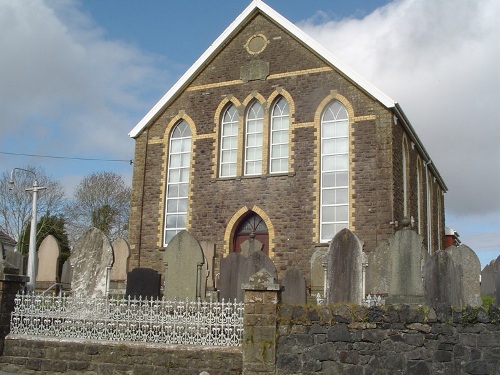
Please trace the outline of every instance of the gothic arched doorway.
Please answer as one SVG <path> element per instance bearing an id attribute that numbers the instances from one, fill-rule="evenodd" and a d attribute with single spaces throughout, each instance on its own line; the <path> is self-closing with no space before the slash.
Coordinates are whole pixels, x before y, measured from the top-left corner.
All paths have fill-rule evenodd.
<path id="1" fill-rule="evenodd" d="M 255 239 L 263 244 L 262 251 L 269 255 L 269 238 L 268 229 L 263 219 L 259 215 L 254 212 L 250 212 L 240 221 L 234 235 L 233 243 L 233 247 L 232 251 L 237 252 L 241 252 L 242 250 L 241 246 L 245 241 L 249 240 L 251 241 Z"/>

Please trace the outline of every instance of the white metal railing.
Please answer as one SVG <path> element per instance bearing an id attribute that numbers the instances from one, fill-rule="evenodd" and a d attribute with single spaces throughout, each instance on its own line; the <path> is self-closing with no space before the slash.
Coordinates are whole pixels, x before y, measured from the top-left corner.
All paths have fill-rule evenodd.
<path id="1" fill-rule="evenodd" d="M 15 307 L 11 317 L 11 334 L 25 336 L 42 336 L 46 337 L 101 340 L 213 346 L 240 346 L 243 329 L 243 303 L 233 302 L 207 302 L 173 301 L 121 298 L 85 298 L 73 296 L 62 296 L 35 294 L 18 294 L 15 299 Z"/>
<path id="2" fill-rule="evenodd" d="M 370 294 L 366 296 L 366 297 L 363 301 L 363 305 L 369 307 L 376 306 L 380 306 L 385 305 L 385 297 L 381 296 L 383 295 Z"/>

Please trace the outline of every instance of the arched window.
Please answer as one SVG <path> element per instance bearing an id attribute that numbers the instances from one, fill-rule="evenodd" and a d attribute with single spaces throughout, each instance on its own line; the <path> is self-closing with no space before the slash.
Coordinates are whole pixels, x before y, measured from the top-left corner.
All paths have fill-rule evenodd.
<path id="1" fill-rule="evenodd" d="M 239 224 L 235 232 L 234 239 L 233 251 L 238 252 L 242 251 L 241 245 L 246 241 L 255 239 L 259 241 L 263 246 L 262 251 L 268 254 L 269 252 L 269 238 L 268 229 L 263 219 L 259 215 L 254 212 L 250 212 Z"/>
<path id="2" fill-rule="evenodd" d="M 346 108 L 339 101 L 333 101 L 326 109 L 323 114 L 321 122 L 321 189 L 320 242 L 327 242 L 331 240 L 337 232 L 344 228 L 348 228 L 349 206 L 349 122 Z"/>
<path id="3" fill-rule="evenodd" d="M 423 215 L 422 214 L 422 191 L 423 193 L 422 184 L 423 180 L 422 171 L 422 163 L 420 158 L 418 158 L 417 163 L 417 213 L 416 217 L 417 225 L 417 229 L 418 233 L 422 233 L 423 230 L 422 225 L 423 220 L 422 219 Z"/>
<path id="4" fill-rule="evenodd" d="M 403 186 L 403 218 L 409 218 L 409 212 L 408 206 L 409 204 L 408 193 L 409 175 L 408 177 L 409 170 L 408 166 L 409 162 L 409 156 L 408 145 L 406 139 L 407 138 L 403 138 L 402 162 Z"/>
<path id="5" fill-rule="evenodd" d="M 272 109 L 271 116 L 270 147 L 270 173 L 279 173 L 288 172 L 288 168 L 289 160 L 288 162 L 289 136 L 289 107 L 287 102 L 282 96 L 280 99 L 276 101 Z"/>
<path id="6" fill-rule="evenodd" d="M 182 119 L 172 130 L 169 143 L 168 168 L 167 179 L 165 221 L 164 246 L 166 246 L 175 235 L 186 227 L 189 185 L 190 164 L 191 154 L 191 145 L 192 135 L 188 123 Z"/>
<path id="7" fill-rule="evenodd" d="M 221 136 L 220 140 L 221 144 L 220 149 L 220 177 L 232 177 L 236 176 L 237 170 L 237 160 L 238 138 L 238 122 L 239 116 L 237 108 L 233 105 L 230 105 L 225 111 L 222 119 L 221 128 Z"/>
<path id="8" fill-rule="evenodd" d="M 262 148 L 263 142 L 263 109 L 261 104 L 255 100 L 248 110 L 246 119 L 245 134 L 245 154 L 244 175 L 257 175 L 262 173 L 262 158 L 263 152 Z"/>

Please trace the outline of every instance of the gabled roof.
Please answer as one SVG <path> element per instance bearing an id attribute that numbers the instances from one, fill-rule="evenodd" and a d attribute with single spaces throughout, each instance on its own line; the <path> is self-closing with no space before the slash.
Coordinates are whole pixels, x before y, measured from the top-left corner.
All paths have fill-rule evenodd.
<path id="1" fill-rule="evenodd" d="M 130 137 L 135 138 L 155 119 L 170 102 L 190 81 L 205 66 L 205 62 L 215 55 L 225 43 L 235 32 L 239 31 L 254 14 L 259 11 L 271 19 L 321 57 L 333 66 L 340 72 L 388 108 L 394 108 L 396 103 L 390 98 L 368 82 L 359 76 L 335 57 L 326 49 L 300 29 L 262 1 L 260 0 L 253 0 L 249 6 L 239 15 L 200 57 L 171 88 L 155 105 L 137 125 L 132 130 L 129 134 Z"/>
<path id="2" fill-rule="evenodd" d="M 392 110 L 394 114 L 401 122 L 420 151 L 424 160 L 438 180 L 442 188 L 446 193 L 447 187 L 408 119 L 399 104 L 360 76 L 339 60 L 329 51 L 284 17 L 261 0 L 253 0 L 249 5 L 228 27 L 153 107 L 131 131 L 128 136 L 135 138 L 148 126 L 154 121 L 169 104 L 205 66 L 206 62 L 218 53 L 228 39 L 245 26 L 246 22 L 258 12 L 267 16 L 327 62 L 339 72 L 387 108 Z"/>

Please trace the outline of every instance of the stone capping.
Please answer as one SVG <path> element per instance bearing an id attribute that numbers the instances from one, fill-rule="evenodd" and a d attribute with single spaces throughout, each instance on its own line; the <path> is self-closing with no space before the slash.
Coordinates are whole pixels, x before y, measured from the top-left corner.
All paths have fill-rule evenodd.
<path id="1" fill-rule="evenodd" d="M 441 323 L 471 325 L 480 323 L 491 324 L 500 326 L 500 307 L 491 304 L 487 311 L 482 307 L 471 307 L 473 306 L 436 308 L 425 306 L 403 305 L 390 305 L 367 307 L 351 304 L 336 304 L 327 306 L 287 305 L 280 304 L 278 308 L 277 317 L 277 324 L 281 326 L 287 326 L 300 325 L 304 326 L 313 325 L 331 325 L 343 323 L 354 329 L 381 328 L 387 323 L 400 323 L 405 324 L 407 328 L 425 332 L 432 323 Z"/>

